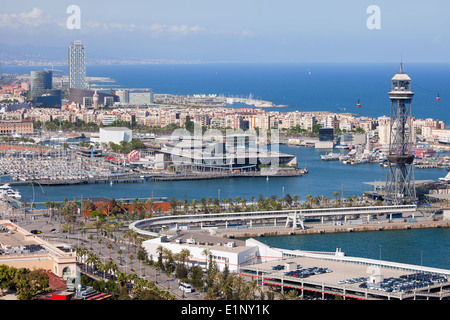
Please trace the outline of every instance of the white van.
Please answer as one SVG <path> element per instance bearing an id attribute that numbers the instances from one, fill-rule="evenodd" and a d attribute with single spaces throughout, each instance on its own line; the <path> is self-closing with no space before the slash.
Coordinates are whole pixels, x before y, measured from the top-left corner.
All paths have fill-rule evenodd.
<path id="1" fill-rule="evenodd" d="M 179 288 L 180 290 L 186 292 L 184 293 L 189 293 L 193 291 L 191 285 L 187 283 L 181 282 L 179 284 Z"/>

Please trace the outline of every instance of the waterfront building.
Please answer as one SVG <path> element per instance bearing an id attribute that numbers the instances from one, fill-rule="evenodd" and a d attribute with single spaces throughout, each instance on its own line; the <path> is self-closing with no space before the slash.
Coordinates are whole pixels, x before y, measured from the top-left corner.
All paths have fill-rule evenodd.
<path id="1" fill-rule="evenodd" d="M 152 89 L 146 88 L 140 88 L 136 89 L 121 89 L 116 92 L 117 95 L 121 104 L 127 104 L 137 106 L 144 106 L 154 104 L 154 94 Z"/>
<path id="2" fill-rule="evenodd" d="M 11 267 L 20 268 L 27 268 L 31 270 L 40 269 L 48 270 L 60 277 L 64 279 L 77 275 L 76 252 L 64 245 L 53 245 L 44 240 L 40 237 L 27 231 L 9 220 L 0 220 L 0 265 L 4 264 Z"/>
<path id="3" fill-rule="evenodd" d="M 190 254 L 189 259 L 190 263 L 197 264 L 206 270 L 210 263 L 215 263 L 220 271 L 224 270 L 227 265 L 229 272 L 237 272 L 242 266 L 282 259 L 282 252 L 276 250 L 253 239 L 249 239 L 245 241 L 212 236 L 205 233 L 195 233 L 195 235 L 189 234 L 181 234 L 175 237 L 170 237 L 164 236 L 149 240 L 143 242 L 143 246 L 149 256 L 157 257 L 159 253 L 158 249 L 160 246 L 169 250 L 174 254 L 179 253 L 184 249 L 188 249 Z"/>
<path id="4" fill-rule="evenodd" d="M 132 138 L 132 130 L 127 128 L 121 127 L 109 127 L 105 128 L 100 128 L 99 138 L 98 142 L 103 143 L 107 143 L 112 142 L 116 144 L 120 144 L 121 140 L 122 141 L 130 142 Z"/>
<path id="5" fill-rule="evenodd" d="M 106 125 L 110 125 L 116 121 L 117 120 L 117 116 L 113 114 L 104 114 L 97 118 L 100 119 L 101 119 L 102 124 Z M 94 108 L 95 110 L 95 106 L 94 104 Z"/>
<path id="6" fill-rule="evenodd" d="M 113 93 L 101 91 L 91 90 L 87 89 L 69 88 L 69 94 L 68 101 L 76 103 L 88 107 L 93 106 L 93 98 L 96 92 L 98 96 L 98 102 L 104 102 L 106 97 L 111 97 L 115 103 L 119 101 L 119 97 Z"/>
<path id="7" fill-rule="evenodd" d="M 30 74 L 30 81 L 31 97 L 33 98 L 41 95 L 48 92 L 48 90 L 52 90 L 52 71 L 48 70 L 43 70 L 45 71 L 31 71 Z"/>
<path id="8" fill-rule="evenodd" d="M 42 71 L 30 71 L 30 94 L 32 99 L 32 103 L 34 107 L 48 108 L 57 108 L 61 107 L 62 91 L 60 90 L 54 90 L 52 84 L 53 79 L 53 75 L 51 70 L 46 70 Z"/>
<path id="9" fill-rule="evenodd" d="M 131 89 L 130 88 L 128 98 L 129 96 L 129 102 L 127 103 L 134 105 L 147 105 L 152 104 L 154 103 L 153 92 L 151 89 Z"/>
<path id="10" fill-rule="evenodd" d="M 72 42 L 69 47 L 68 61 L 69 65 L 69 88 L 74 88 L 83 89 L 87 88 L 86 77 L 86 58 L 85 47 L 82 43 L 78 40 Z"/>
<path id="11" fill-rule="evenodd" d="M 315 148 L 322 149 L 332 149 L 334 145 L 334 128 L 320 128 L 319 131 L 319 141 L 315 143 Z"/>
<path id="12" fill-rule="evenodd" d="M 160 151 L 167 155 L 172 161 L 175 167 L 181 170 L 222 171 L 258 171 L 265 167 L 272 168 L 276 171 L 280 166 L 297 167 L 297 157 L 290 154 L 281 153 L 276 150 L 270 150 L 259 144 L 257 137 L 251 134 L 237 134 L 228 136 L 224 141 L 217 140 L 203 141 L 195 138 L 185 137 L 179 137 L 182 141 L 176 141 L 170 137 L 165 140 L 161 138 L 166 147 Z M 269 169 L 267 175 L 272 174 Z"/>
<path id="13" fill-rule="evenodd" d="M 366 134 L 345 133 L 344 133 L 339 136 L 339 144 L 343 146 L 350 146 L 361 145 L 365 143 L 366 143 Z"/>
<path id="14" fill-rule="evenodd" d="M 4 135 L 25 134 L 33 134 L 33 122 L 32 122 L 28 120 L 3 120 L 1 121 L 0 122 L 0 134 Z"/>

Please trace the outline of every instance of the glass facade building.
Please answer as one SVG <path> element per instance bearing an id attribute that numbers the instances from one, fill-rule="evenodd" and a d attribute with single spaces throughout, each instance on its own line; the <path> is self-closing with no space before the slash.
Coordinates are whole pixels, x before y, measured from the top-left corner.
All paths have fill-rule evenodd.
<path id="1" fill-rule="evenodd" d="M 52 71 L 48 70 L 44 70 L 46 71 L 31 71 L 30 74 L 30 84 L 31 96 L 34 97 L 40 96 L 45 93 L 47 93 L 47 91 L 52 89 Z"/>
<path id="2" fill-rule="evenodd" d="M 77 41 L 73 41 L 69 47 L 69 55 L 68 59 L 69 63 L 69 88 L 74 88 L 83 89 L 87 88 L 86 79 L 86 61 L 85 46 L 78 39 Z"/>
<path id="3" fill-rule="evenodd" d="M 334 137 L 334 129 L 332 128 L 320 128 L 319 131 L 319 141 L 333 141 Z"/>

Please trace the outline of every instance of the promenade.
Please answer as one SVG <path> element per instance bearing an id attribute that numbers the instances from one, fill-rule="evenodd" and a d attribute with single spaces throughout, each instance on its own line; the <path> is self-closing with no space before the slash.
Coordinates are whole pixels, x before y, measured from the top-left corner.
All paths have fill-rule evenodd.
<path id="1" fill-rule="evenodd" d="M 281 226 L 276 227 L 270 226 L 255 227 L 251 229 L 217 229 L 215 235 L 230 238 L 241 238 L 267 236 L 298 235 L 302 235 L 326 233 L 353 232 L 376 231 L 401 230 L 431 228 L 450 227 L 450 220 L 441 220 L 435 221 L 430 218 L 424 218 L 422 219 L 418 219 L 417 222 L 408 222 L 400 219 L 396 219 L 391 222 L 387 219 L 374 222 L 357 225 L 335 225 L 331 223 L 319 224 L 308 224 L 306 229 L 303 230 L 299 229 L 292 229 Z"/>

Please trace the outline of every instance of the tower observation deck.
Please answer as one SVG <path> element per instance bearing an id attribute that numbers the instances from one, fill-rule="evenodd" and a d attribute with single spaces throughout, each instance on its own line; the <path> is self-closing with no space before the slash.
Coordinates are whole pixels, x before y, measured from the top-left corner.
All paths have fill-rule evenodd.
<path id="1" fill-rule="evenodd" d="M 416 195 L 414 177 L 414 167 L 413 163 L 414 157 L 412 153 L 412 143 L 413 131 L 411 113 L 411 104 L 414 94 L 411 90 L 411 78 L 404 72 L 402 62 L 399 71 L 392 79 L 392 86 L 389 95 L 391 102 L 390 129 L 389 149 L 387 157 L 388 162 L 385 199 L 395 205 L 407 203 L 411 203 L 416 201 Z"/>

